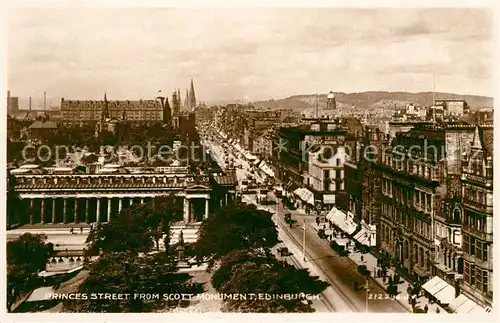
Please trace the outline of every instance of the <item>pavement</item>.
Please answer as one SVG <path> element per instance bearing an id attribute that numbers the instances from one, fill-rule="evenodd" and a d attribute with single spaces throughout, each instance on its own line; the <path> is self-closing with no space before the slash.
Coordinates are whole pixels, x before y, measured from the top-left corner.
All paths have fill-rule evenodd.
<path id="1" fill-rule="evenodd" d="M 255 195 L 243 195 L 243 202 L 257 205 L 261 209 L 265 209 L 275 214 L 277 210 L 278 216 L 274 218 L 278 225 L 279 236 L 283 243 L 293 254 L 289 261 L 301 268 L 308 268 L 312 274 L 317 276 L 331 284 L 322 295 L 322 302 L 313 303 L 313 307 L 319 312 L 329 311 L 340 312 L 367 312 L 390 313 L 405 313 L 413 311 L 407 291 L 409 283 L 402 278 L 398 287 L 399 294 L 395 297 L 389 297 L 386 292 L 386 285 L 381 277 L 372 277 L 377 270 L 377 258 L 370 254 L 363 254 L 353 251 L 354 242 L 350 243 L 350 253 L 348 257 L 338 256 L 331 248 L 328 240 L 322 239 L 317 234 L 318 229 L 324 227 L 316 225 L 316 219 L 314 215 L 307 215 L 304 209 L 286 210 L 280 202 L 277 206 L 262 206 L 257 203 Z M 235 159 L 235 164 L 242 164 L 243 168 L 236 171 L 239 183 L 249 172 L 251 165 L 246 161 L 235 157 L 230 151 L 228 155 Z M 436 304 L 430 304 L 424 296 L 417 299 L 416 307 L 422 309 L 427 304 L 430 313 L 436 313 L 437 308 L 443 313 L 448 313 Z M 357 265 L 366 265 L 368 270 L 372 272 L 368 280 L 368 286 L 366 286 L 366 278 L 357 272 Z M 292 213 L 292 219 L 298 221 L 291 227 L 284 222 L 285 211 Z M 219 146 L 214 149 L 218 154 L 222 154 L 223 149 Z M 305 250 L 303 258 L 302 245 L 305 235 Z M 394 269 L 388 269 L 388 275 L 394 275 Z M 354 282 L 358 282 L 359 288 L 354 291 Z M 306 229 L 304 234 L 304 223 Z"/>
<path id="2" fill-rule="evenodd" d="M 371 273 L 370 282 L 371 295 L 369 297 L 369 306 L 375 298 L 380 298 L 387 299 L 391 302 L 397 302 L 409 312 L 414 312 L 410 303 L 411 295 L 408 294 L 407 290 L 410 283 L 401 277 L 398 286 L 398 290 L 399 294 L 395 297 L 389 297 L 385 291 L 387 286 L 382 277 L 373 277 L 373 274 L 382 268 L 377 266 L 377 258 L 372 254 L 362 254 L 354 250 L 354 240 L 351 240 L 348 249 L 350 252 L 348 257 L 338 257 L 347 260 L 354 266 L 365 265 Z M 298 220 L 297 225 L 305 219 L 307 228 L 316 233 L 314 237 L 315 243 L 321 244 L 329 246 L 329 241 L 321 238 L 317 235 L 317 231 L 325 226 L 322 224 L 316 225 L 316 220 L 314 215 L 306 215 L 305 210 L 297 210 L 289 211 L 292 215 L 293 219 Z M 423 310 L 427 304 L 428 309 L 428 313 L 447 313 L 447 311 L 435 303 L 431 304 L 424 295 L 417 298 L 415 307 Z M 393 276 L 396 272 L 394 268 L 387 269 L 388 276 Z M 381 288 L 375 289 L 374 284 Z M 336 253 L 330 249 L 331 254 Z"/>
<path id="3" fill-rule="evenodd" d="M 371 280 L 375 282 L 380 286 L 386 288 L 388 284 L 384 281 L 382 277 L 372 277 L 381 267 L 377 266 L 377 259 L 372 253 L 363 254 L 354 250 L 355 240 L 350 239 L 349 248 L 348 247 L 349 253 L 348 257 L 355 265 L 365 265 L 371 272 Z M 413 309 L 410 303 L 411 297 L 407 291 L 408 287 L 413 285 L 401 277 L 398 286 L 398 294 L 395 299 L 409 311 L 413 313 Z M 424 309 L 427 304 L 428 309 L 428 313 L 447 313 L 447 311 L 435 303 L 431 304 L 425 296 L 419 296 L 416 301 L 416 308 Z M 315 230 L 317 231 L 322 228 L 324 224 L 317 225 L 314 220 L 309 225 Z M 388 277 L 396 274 L 395 268 L 388 268 L 387 273 Z M 385 297 L 385 292 L 383 296 L 377 294 L 377 297 Z"/>

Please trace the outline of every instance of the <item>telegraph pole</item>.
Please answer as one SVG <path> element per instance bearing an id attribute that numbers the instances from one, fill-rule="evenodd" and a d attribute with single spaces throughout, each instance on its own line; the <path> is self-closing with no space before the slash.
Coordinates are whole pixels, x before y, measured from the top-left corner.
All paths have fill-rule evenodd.
<path id="1" fill-rule="evenodd" d="M 307 261 L 305 256 L 305 252 L 306 236 L 306 222 L 304 218 L 303 227 L 303 242 L 302 249 L 303 261 L 305 262 Z"/>

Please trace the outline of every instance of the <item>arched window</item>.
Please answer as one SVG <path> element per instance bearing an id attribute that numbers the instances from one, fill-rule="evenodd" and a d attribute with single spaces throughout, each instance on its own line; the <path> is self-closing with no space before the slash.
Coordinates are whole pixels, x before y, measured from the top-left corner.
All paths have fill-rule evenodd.
<path id="1" fill-rule="evenodd" d="M 419 266 L 423 268 L 424 264 L 424 252 L 422 247 L 420 247 L 419 254 Z"/>
<path id="2" fill-rule="evenodd" d="M 418 249 L 417 245 L 414 245 L 414 263 L 417 264 L 418 262 Z"/>
<path id="3" fill-rule="evenodd" d="M 409 245 L 407 241 L 405 241 L 404 244 L 404 258 L 405 260 L 409 258 Z"/>

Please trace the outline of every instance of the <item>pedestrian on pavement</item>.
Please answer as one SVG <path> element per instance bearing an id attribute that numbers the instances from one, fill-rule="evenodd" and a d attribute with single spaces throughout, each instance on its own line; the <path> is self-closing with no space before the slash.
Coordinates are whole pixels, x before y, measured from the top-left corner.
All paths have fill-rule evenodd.
<path id="1" fill-rule="evenodd" d="M 70 234 L 73 234 L 74 230 L 73 226 L 71 226 L 70 229 Z"/>
<path id="2" fill-rule="evenodd" d="M 364 256 L 362 254 L 361 256 L 361 262 L 365 261 L 364 260 Z"/>
<path id="3" fill-rule="evenodd" d="M 90 225 L 90 229 L 92 232 L 93 228 L 93 223 L 91 223 Z"/>
<path id="4" fill-rule="evenodd" d="M 439 307 L 438 306 L 436 309 L 436 313 L 438 313 L 439 315 L 440 311 Z"/>
<path id="5" fill-rule="evenodd" d="M 83 225 L 80 225 L 80 233 L 83 233 Z"/>
<path id="6" fill-rule="evenodd" d="M 427 313 L 428 311 L 428 305 L 426 304 L 424 308 L 424 312 Z"/>

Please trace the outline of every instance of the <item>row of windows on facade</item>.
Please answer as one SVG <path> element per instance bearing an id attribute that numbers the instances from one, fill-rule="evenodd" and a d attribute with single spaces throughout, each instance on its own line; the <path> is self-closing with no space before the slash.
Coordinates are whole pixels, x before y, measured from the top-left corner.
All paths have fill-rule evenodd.
<path id="1" fill-rule="evenodd" d="M 430 251 L 424 251 L 424 247 L 419 247 L 416 243 L 413 247 L 413 260 L 414 264 L 420 267 L 425 269 L 430 270 L 431 264 Z M 382 241 L 386 243 L 392 247 L 394 246 L 394 240 L 392 235 L 390 235 L 390 231 L 388 227 L 386 227 L 382 226 L 383 233 L 386 233 L 381 236 Z M 409 243 L 405 240 L 402 247 L 403 249 L 403 259 L 408 260 L 410 256 L 409 251 Z"/>
<path id="2" fill-rule="evenodd" d="M 479 188 L 468 185 L 466 185 L 464 189 L 464 202 L 476 203 L 481 205 L 485 205 L 492 204 L 492 198 L 489 202 L 487 196 L 487 192 Z"/>
<path id="3" fill-rule="evenodd" d="M 475 256 L 475 258 L 485 262 L 490 259 L 489 254 L 490 249 L 489 247 L 490 243 L 481 240 L 473 236 L 467 235 L 469 234 L 464 234 L 463 239 L 462 251 L 466 254 L 471 256 Z"/>
<path id="4" fill-rule="evenodd" d="M 438 246 L 436 246 L 436 258 L 440 264 L 444 264 L 444 266 L 458 273 L 459 274 L 463 274 L 463 259 L 455 250 L 451 249 L 444 248 L 442 249 Z"/>
<path id="5" fill-rule="evenodd" d="M 464 214 L 462 221 L 463 224 L 469 226 L 469 227 L 484 233 L 491 234 L 493 233 L 493 222 L 492 217 L 482 213 L 469 209 L 465 209 Z"/>
<path id="6" fill-rule="evenodd" d="M 489 179 L 491 179 L 493 175 L 493 168 L 491 167 L 484 167 L 482 158 L 476 158 L 471 161 L 470 167 L 468 167 L 468 165 L 464 168 L 464 172 L 473 174 L 479 176 L 485 177 Z"/>
<path id="7" fill-rule="evenodd" d="M 436 229 L 435 227 L 436 233 L 436 238 L 441 239 L 445 239 L 450 243 L 460 246 L 462 241 L 461 235 L 461 231 L 458 229 L 453 229 L 445 225 L 443 225 L 438 222 L 435 223 Z"/>
<path id="8" fill-rule="evenodd" d="M 73 112 L 63 112 L 63 116 L 70 116 L 84 118 L 92 118 L 90 117 L 98 118 L 102 116 L 102 113 L 93 113 Z M 162 111 L 151 111 L 131 112 L 127 111 L 125 115 L 128 117 L 154 116 L 158 116 L 162 114 Z M 120 117 L 123 115 L 123 111 L 117 111 L 115 112 L 109 112 L 109 115 L 112 116 Z"/>
<path id="9" fill-rule="evenodd" d="M 406 205 L 413 205 L 417 210 L 422 211 L 426 213 L 431 213 L 432 211 L 433 195 L 419 190 L 414 190 L 414 193 L 412 195 L 410 190 L 406 188 L 393 185 L 393 183 L 391 180 L 384 178 L 382 181 L 382 193 L 386 196 L 392 197 L 394 201 L 398 203 L 402 203 Z"/>
<path id="10" fill-rule="evenodd" d="M 397 171 L 408 173 L 414 175 L 428 179 L 435 179 L 440 177 L 442 170 L 438 167 L 434 167 L 423 162 L 419 162 L 411 160 L 400 160 L 396 158 L 391 157 L 390 155 L 386 155 L 384 160 L 384 164 L 389 167 Z"/>
<path id="11" fill-rule="evenodd" d="M 382 203 L 382 208 L 381 212 L 384 217 L 396 223 L 402 224 L 406 228 L 410 228 L 414 232 L 427 239 L 431 239 L 431 225 L 428 223 L 418 218 L 407 216 L 406 213 L 388 204 Z"/>
<path id="12" fill-rule="evenodd" d="M 44 178 L 33 178 L 19 177 L 17 180 L 19 184 L 23 184 L 31 182 L 33 184 L 45 184 L 49 183 L 60 184 L 90 184 L 99 183 L 120 184 L 147 183 L 174 183 L 181 179 L 189 181 L 194 179 L 191 177 L 172 177 L 167 177 L 109 177 L 87 178 L 66 178 L 62 177 Z"/>
<path id="13" fill-rule="evenodd" d="M 475 287 L 475 288 L 483 293 L 487 293 L 492 290 L 492 286 L 490 284 L 490 272 L 486 270 L 482 270 L 478 268 L 473 264 L 472 264 L 464 260 L 464 271 L 463 276 L 464 282 L 471 286 Z"/>

